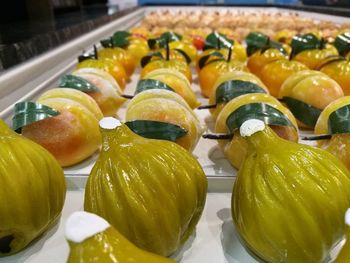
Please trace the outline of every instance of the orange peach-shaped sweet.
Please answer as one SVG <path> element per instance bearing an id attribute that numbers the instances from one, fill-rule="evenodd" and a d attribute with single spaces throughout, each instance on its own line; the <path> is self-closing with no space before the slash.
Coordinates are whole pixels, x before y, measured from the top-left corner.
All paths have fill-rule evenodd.
<path id="1" fill-rule="evenodd" d="M 318 71 L 308 70 L 303 70 L 305 71 L 300 71 L 290 76 L 283 84 L 279 92 L 279 98 L 290 97 L 296 99 L 321 110 L 322 110 L 329 104 L 335 100 L 344 96 L 343 92 L 340 86 L 333 80 L 323 73 Z M 298 121 L 299 127 L 308 128 L 314 128 L 308 126 L 302 122 Z"/>
<path id="2" fill-rule="evenodd" d="M 128 77 L 130 78 L 134 71 L 136 66 L 136 59 L 127 51 L 121 48 L 115 47 L 113 48 L 104 48 L 98 51 L 98 57 L 100 58 L 111 59 L 115 61 L 120 62 L 123 66 Z"/>
<path id="3" fill-rule="evenodd" d="M 153 79 L 158 80 L 166 84 L 182 97 L 183 97 L 190 107 L 194 109 L 200 105 L 200 102 L 198 101 L 194 92 L 191 88 L 191 85 L 185 76 L 179 72 L 175 70 L 171 69 L 158 69 L 153 71 L 152 71 L 145 75 L 143 79 Z"/>
<path id="4" fill-rule="evenodd" d="M 248 58 L 247 62 L 247 66 L 250 71 L 250 72 L 254 74 L 260 78 L 261 76 L 261 72 L 264 66 L 271 62 L 282 59 L 287 59 L 287 57 L 280 51 L 276 49 L 271 48 L 264 51 L 265 52 L 258 51 L 254 53 Z"/>
<path id="5" fill-rule="evenodd" d="M 342 88 L 345 95 L 348 96 L 350 95 L 350 61 L 345 59 L 343 60 L 338 60 L 323 66 L 320 71 L 326 74 L 337 82 Z"/>
<path id="6" fill-rule="evenodd" d="M 190 151 L 193 151 L 202 133 L 202 128 L 198 119 L 190 108 L 186 104 L 182 97 L 171 91 L 157 89 L 144 91 L 138 94 L 132 99 L 128 105 L 126 113 L 126 121 L 141 120 L 148 120 L 165 122 L 177 125 L 187 130 L 187 134 L 182 137 L 178 138 L 175 142 Z"/>
<path id="7" fill-rule="evenodd" d="M 333 134 L 330 140 L 318 140 L 317 145 L 321 148 L 328 151 L 334 155 L 338 158 L 345 164 L 348 169 L 350 169 L 350 134 Z M 331 114 L 338 109 L 350 104 L 350 96 L 345 96 L 334 101 L 327 106 L 321 113 L 319 117 L 315 126 L 314 132 L 316 135 L 321 134 L 329 134 L 328 125 L 328 121 Z"/>
<path id="8" fill-rule="evenodd" d="M 63 167 L 73 165 L 85 159 L 94 153 L 100 147 L 101 139 L 98 122 L 103 116 L 96 102 L 91 97 L 80 91 L 74 89 L 64 88 L 58 88 L 47 91 L 38 98 L 37 102 L 55 109 L 61 113 L 57 116 L 45 119 L 31 124 L 22 128 L 22 135 L 36 142 L 51 152 Z"/>
<path id="9" fill-rule="evenodd" d="M 277 97 L 280 89 L 283 83 L 288 77 L 297 72 L 302 70 L 306 70 L 307 68 L 305 65 L 296 61 L 292 61 L 283 59 L 279 60 L 276 60 L 265 65 L 261 72 L 260 78 L 263 82 L 269 89 L 271 95 Z"/>
<path id="10" fill-rule="evenodd" d="M 92 73 L 88 73 L 76 72 L 72 74 L 84 79 L 93 84 L 98 88 L 98 92 L 94 92 L 86 93 L 90 96 L 96 101 L 102 112 L 104 116 L 115 116 L 118 109 L 126 102 L 125 98 L 121 97 L 122 93 L 119 87 L 116 89 L 114 85 L 107 79 Z"/>
<path id="11" fill-rule="evenodd" d="M 215 119 L 216 119 L 219 114 L 225 106 L 228 103 L 217 103 L 216 100 L 216 91 L 219 86 L 223 83 L 227 81 L 234 80 L 240 80 L 250 82 L 255 84 L 259 86 L 266 91 L 267 95 L 269 92 L 267 88 L 258 77 L 257 78 L 254 74 L 242 71 L 233 71 L 235 72 L 230 72 L 226 73 L 219 77 L 215 84 L 211 94 L 209 98 L 209 105 L 212 105 L 216 104 L 215 108 L 210 109 L 210 112 Z"/>
<path id="12" fill-rule="evenodd" d="M 231 61 L 221 60 L 223 61 L 218 61 L 212 62 L 203 67 L 199 73 L 199 83 L 201 90 L 202 95 L 205 97 L 209 97 L 212 92 L 215 83 L 221 75 L 222 75 L 228 72 L 241 71 L 249 71 L 244 64 L 238 61 Z"/>
<path id="13" fill-rule="evenodd" d="M 215 132 L 220 133 L 229 133 L 229 129 L 226 125 L 226 121 L 230 114 L 240 107 L 247 104 L 256 103 L 262 103 L 267 104 L 273 107 L 283 113 L 289 120 L 293 125 L 293 127 L 289 126 L 282 126 L 270 125 L 271 128 L 281 137 L 288 140 L 296 142 L 298 141 L 298 130 L 296 121 L 292 113 L 277 100 L 273 97 L 267 94 L 257 94 L 248 94 L 240 96 L 230 101 L 223 109 L 218 116 L 216 121 Z M 240 136 L 238 129 L 231 140 L 220 140 L 218 141 L 223 150 L 226 157 L 235 168 L 239 169 L 245 158 L 247 153 L 248 144 L 246 140 Z"/>

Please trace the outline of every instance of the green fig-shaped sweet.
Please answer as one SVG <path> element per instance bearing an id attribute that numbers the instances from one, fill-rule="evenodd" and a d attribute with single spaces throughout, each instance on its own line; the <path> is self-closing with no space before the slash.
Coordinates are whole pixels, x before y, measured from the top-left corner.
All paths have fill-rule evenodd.
<path id="1" fill-rule="evenodd" d="M 146 139 L 134 133 L 125 125 L 113 118 L 105 118 L 100 121 L 103 140 L 102 151 L 92 170 L 87 182 L 85 194 L 84 207 L 86 211 L 98 214 L 105 219 L 129 240 L 137 246 L 148 251 L 165 256 L 171 255 L 187 240 L 194 230 L 204 208 L 207 189 L 207 179 L 197 160 L 187 151 L 175 143 L 163 140 Z"/>
<path id="2" fill-rule="evenodd" d="M 65 231 L 66 238 L 69 244 L 70 250 L 67 263 L 87 263 L 91 262 L 108 263 L 175 263 L 175 261 L 143 250 L 137 247 L 130 242 L 105 220 L 97 215 L 87 212 L 79 211 L 73 213 L 66 222 Z"/>
<path id="3" fill-rule="evenodd" d="M 262 121 L 253 119 L 245 122 L 240 129 L 241 136 L 245 138 L 248 143 L 248 153 L 240 169 L 234 185 L 232 197 L 232 216 L 237 230 L 246 247 L 264 262 L 311 263 L 324 262 L 330 251 L 342 238 L 345 230 L 344 213 L 350 205 L 350 174 L 346 167 L 333 155 L 323 150 L 306 145 L 299 144 L 285 140 L 279 137 L 267 126 Z"/>
<path id="4" fill-rule="evenodd" d="M 62 169 L 56 160 L 49 152 L 39 145 L 12 131 L 0 118 L 0 257 L 10 255 L 20 251 L 52 225 L 59 216 L 62 210 L 65 198 L 66 188 L 64 175 Z"/>

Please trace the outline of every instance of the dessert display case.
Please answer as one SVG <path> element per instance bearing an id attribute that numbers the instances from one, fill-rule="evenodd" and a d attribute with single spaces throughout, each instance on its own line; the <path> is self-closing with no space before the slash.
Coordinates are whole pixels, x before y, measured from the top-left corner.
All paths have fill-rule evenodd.
<path id="1" fill-rule="evenodd" d="M 206 206 L 195 232 L 180 250 L 171 257 L 180 262 L 196 263 L 213 262 L 240 262 L 244 263 L 257 262 L 243 247 L 234 228 L 231 216 L 231 194 L 234 180 L 237 172 L 225 158 L 216 141 L 201 139 L 193 153 L 203 168 L 209 183 Z M 158 7 L 154 6 L 140 8 L 119 19 L 114 21 L 40 56 L 14 68 L 0 75 L 0 117 L 10 124 L 13 113 L 13 106 L 15 102 L 27 100 L 33 101 L 45 90 L 56 87 L 58 81 L 61 76 L 72 71 L 77 62 L 76 58 L 84 51 L 90 51 L 93 44 L 97 44 L 102 39 L 119 30 L 126 30 L 138 24 L 146 14 L 156 10 L 179 10 L 194 11 L 201 10 L 224 12 L 228 10 L 251 12 L 256 12 L 260 11 L 272 13 L 282 12 L 292 12 L 288 9 L 272 7 L 268 8 L 230 7 Z M 64 224 L 68 216 L 74 211 L 83 210 L 84 189 L 87 178 L 97 158 L 98 152 L 88 159 L 78 164 L 64 169 L 68 189 L 65 204 L 60 222 L 36 240 L 29 246 L 18 254 L 0 259 L 0 262 L 48 262 L 57 263 L 66 261 L 68 254 L 68 245 L 64 238 Z M 328 20 L 337 23 L 343 23 L 349 20 L 343 17 L 303 11 L 291 11 L 303 16 L 320 20 Z M 209 131 L 213 131 L 215 123 L 208 110 L 195 110 L 203 126 Z M 137 68 L 125 90 L 125 94 L 133 94 L 140 74 Z M 207 99 L 203 98 L 200 93 L 197 76 L 193 67 L 194 82 L 192 86 L 198 98 L 203 104 L 207 104 Z M 118 113 L 118 117 L 123 121 L 125 114 L 125 105 Z M 338 250 L 336 248 L 329 257 L 329 262 L 335 256 Z"/>

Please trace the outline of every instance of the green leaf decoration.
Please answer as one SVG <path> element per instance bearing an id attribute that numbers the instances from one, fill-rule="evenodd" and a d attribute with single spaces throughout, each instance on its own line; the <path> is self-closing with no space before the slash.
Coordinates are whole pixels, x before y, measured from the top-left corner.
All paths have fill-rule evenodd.
<path id="1" fill-rule="evenodd" d="M 148 44 L 150 49 L 163 48 L 165 48 L 168 42 L 169 43 L 175 41 L 180 41 L 182 38 L 182 36 L 176 33 L 172 32 L 164 32 L 160 37 L 151 39 L 148 40 Z"/>
<path id="2" fill-rule="evenodd" d="M 250 56 L 259 50 L 262 50 L 262 52 L 266 51 L 267 49 L 272 48 L 279 50 L 281 52 L 286 55 L 288 54 L 281 43 L 274 41 L 270 40 L 270 38 L 266 35 L 262 33 L 258 32 L 253 32 L 249 33 L 245 40 L 246 40 L 247 48 L 246 47 L 247 55 Z"/>
<path id="3" fill-rule="evenodd" d="M 112 37 L 112 46 L 117 47 L 124 47 L 129 44 L 129 37 L 132 34 L 126 31 L 118 31 L 114 33 Z"/>
<path id="4" fill-rule="evenodd" d="M 199 68 L 202 69 L 207 63 L 209 59 L 209 58 L 214 57 L 218 58 L 219 59 L 223 59 L 224 61 L 224 55 L 218 51 L 216 51 L 208 55 L 204 56 L 199 59 L 198 64 Z"/>
<path id="5" fill-rule="evenodd" d="M 339 53 L 339 55 L 343 56 L 347 56 L 345 55 L 350 52 L 350 33 L 344 33 L 337 36 L 334 42 L 334 45 L 337 49 Z"/>
<path id="6" fill-rule="evenodd" d="M 160 38 L 165 39 L 166 39 L 170 42 L 175 41 L 180 41 L 182 38 L 183 37 L 179 34 L 172 32 L 167 32 L 163 33 L 160 37 Z"/>
<path id="7" fill-rule="evenodd" d="M 220 84 L 216 90 L 216 104 L 221 103 L 226 103 L 237 97 L 245 94 L 254 93 L 266 93 L 266 92 L 263 88 L 256 84 L 248 81 L 238 80 L 230 80 Z"/>
<path id="8" fill-rule="evenodd" d="M 145 56 L 142 58 L 140 64 L 141 62 L 141 67 L 145 67 L 150 61 L 151 63 L 152 58 L 154 57 L 158 57 L 162 59 L 164 59 L 163 55 L 159 52 L 153 52 L 149 54 L 150 55 Z"/>
<path id="9" fill-rule="evenodd" d="M 315 107 L 299 100 L 289 97 L 284 97 L 280 101 L 284 102 L 293 114 L 297 120 L 298 120 L 307 126 L 311 128 L 313 128 L 315 125 L 320 114 L 321 114 L 322 110 Z"/>
<path id="10" fill-rule="evenodd" d="M 186 135 L 188 131 L 180 126 L 169 123 L 156 121 L 144 120 L 135 120 L 133 121 L 129 121 L 125 123 L 133 132 L 143 137 L 151 139 L 156 139 L 173 141 L 173 142 L 182 137 Z"/>
<path id="11" fill-rule="evenodd" d="M 112 38 L 108 38 L 110 39 L 104 39 L 100 41 L 101 45 L 105 48 L 109 48 L 113 47 Z"/>
<path id="12" fill-rule="evenodd" d="M 250 119 L 258 119 L 264 121 L 264 123 L 269 125 L 288 126 L 294 127 L 293 125 L 284 113 L 283 113 L 270 105 L 262 103 L 253 103 L 249 104 L 243 105 L 237 109 L 229 115 L 226 121 L 226 125 L 231 133 L 232 133 L 242 125 L 246 121 Z"/>
<path id="13" fill-rule="evenodd" d="M 346 105 L 340 108 L 339 108 L 333 112 L 329 115 L 328 124 L 328 132 L 331 134 L 349 134 L 350 132 L 350 105 Z"/>
<path id="14" fill-rule="evenodd" d="M 297 35 L 292 38 L 291 46 L 292 48 L 292 56 L 294 56 L 303 51 L 307 50 L 318 49 L 323 47 L 323 41 L 317 38 L 314 34 L 310 33 L 309 34 L 301 35 Z"/>
<path id="15" fill-rule="evenodd" d="M 83 78 L 73 75 L 64 75 L 64 76 L 60 78 L 59 82 L 58 87 L 65 88 L 70 88 L 74 89 L 87 93 L 98 92 L 99 90 L 95 85 L 88 81 Z"/>
<path id="16" fill-rule="evenodd" d="M 162 89 L 171 91 L 175 92 L 173 89 L 163 82 L 153 79 L 144 79 L 139 81 L 136 88 L 135 95 L 143 91 L 151 89 Z"/>
<path id="17" fill-rule="evenodd" d="M 205 42 L 204 50 L 209 49 L 210 49 L 231 48 L 234 44 L 234 41 L 230 39 L 225 35 L 217 32 L 213 32 L 206 37 Z"/>
<path id="18" fill-rule="evenodd" d="M 190 57 L 188 56 L 186 52 L 180 49 L 172 49 L 175 50 L 178 52 L 182 55 L 183 55 L 183 56 L 186 60 L 187 64 L 190 64 L 192 61 Z"/>
<path id="19" fill-rule="evenodd" d="M 19 133 L 21 132 L 21 128 L 38 121 L 42 120 L 59 115 L 60 113 L 56 110 L 44 105 L 38 103 L 30 102 L 20 102 L 15 104 L 14 112 L 14 116 L 12 119 L 12 127 L 15 131 Z"/>

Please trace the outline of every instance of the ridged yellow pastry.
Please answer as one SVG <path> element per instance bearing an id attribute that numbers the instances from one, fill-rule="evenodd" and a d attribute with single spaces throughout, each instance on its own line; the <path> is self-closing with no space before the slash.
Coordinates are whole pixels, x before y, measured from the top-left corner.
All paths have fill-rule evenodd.
<path id="1" fill-rule="evenodd" d="M 248 144 L 247 156 L 240 169 L 234 185 L 232 197 L 232 215 L 236 229 L 247 248 L 264 262 L 309 263 L 324 262 L 328 256 L 331 249 L 342 239 L 345 230 L 344 213 L 350 205 L 350 174 L 344 165 L 335 157 L 326 151 L 306 145 L 299 144 L 282 139 L 260 120 L 251 119 L 242 124 L 240 131 L 241 136 L 245 138 Z"/>
<path id="2" fill-rule="evenodd" d="M 125 237 L 140 248 L 160 255 L 167 256 L 175 252 L 188 238 L 192 234 L 204 208 L 207 189 L 207 179 L 201 167 L 195 158 L 183 148 L 172 142 L 161 140 L 146 139 L 133 133 L 127 126 L 112 118 L 104 118 L 100 122 L 103 140 L 103 145 L 101 153 L 92 170 L 86 185 L 84 207 L 86 211 L 98 214 L 105 219 Z"/>
<path id="3" fill-rule="evenodd" d="M 10 255 L 20 251 L 36 238 L 37 238 L 54 223 L 61 213 L 65 199 L 66 187 L 63 171 L 59 164 L 49 152 L 39 145 L 14 132 L 0 119 L 0 212 L 0 257 Z"/>

